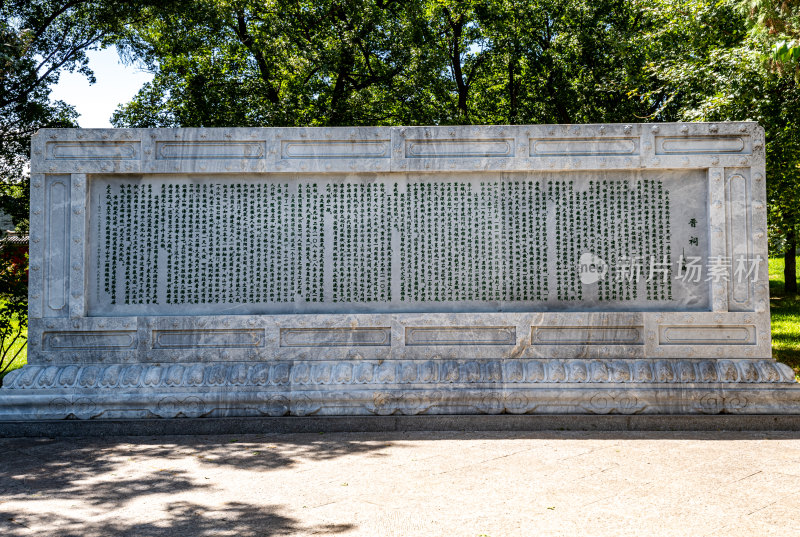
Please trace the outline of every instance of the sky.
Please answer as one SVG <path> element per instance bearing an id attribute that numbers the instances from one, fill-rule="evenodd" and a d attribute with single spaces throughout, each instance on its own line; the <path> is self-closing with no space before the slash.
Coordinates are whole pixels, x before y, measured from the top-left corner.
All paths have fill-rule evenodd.
<path id="1" fill-rule="evenodd" d="M 111 47 L 100 51 L 92 51 L 88 53 L 90 68 L 94 71 L 97 82 L 91 86 L 85 76 L 77 73 L 62 73 L 57 85 L 52 87 L 51 100 L 62 100 L 74 106 L 79 114 L 78 123 L 81 128 L 96 128 L 111 127 L 109 120 L 115 109 L 121 104 L 130 101 L 144 83 L 152 80 L 153 75 L 133 66 L 123 65 L 115 48 Z"/>

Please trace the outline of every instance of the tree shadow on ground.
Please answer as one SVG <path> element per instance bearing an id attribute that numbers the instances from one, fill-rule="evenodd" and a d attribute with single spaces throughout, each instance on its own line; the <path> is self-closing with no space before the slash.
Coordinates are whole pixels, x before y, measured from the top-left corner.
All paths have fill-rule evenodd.
<path id="1" fill-rule="evenodd" d="M 416 441 L 519 439 L 553 440 L 642 439 L 686 439 L 704 441 L 745 439 L 800 439 L 800 431 L 595 431 L 570 430 L 568 426 L 563 431 L 414 431 L 371 433 L 287 434 L 280 433 L 252 435 L 79 438 L 52 439 L 30 438 L 0 439 L 0 495 L 5 497 L 39 493 L 66 497 L 80 490 L 84 499 L 97 506 L 118 505 L 144 494 L 161 494 L 213 486 L 213 483 L 194 482 L 188 472 L 174 467 L 177 462 L 192 459 L 202 466 L 238 469 L 257 472 L 292 468 L 306 461 L 323 461 L 354 455 L 376 458 L 390 457 L 387 447 L 398 448 Z M 145 461 L 152 466 L 143 478 L 139 467 L 134 478 L 130 466 Z M 100 482 L 97 476 L 106 476 L 108 483 Z"/>
<path id="2" fill-rule="evenodd" d="M 317 434 L 305 433 L 292 435 L 291 440 L 285 435 L 246 435 L 205 438 L 178 439 L 184 453 L 189 452 L 205 463 L 223 466 L 255 470 L 282 469 L 290 468 L 302 460 L 324 461 L 350 455 L 365 454 L 377 458 L 389 456 L 380 451 L 387 446 L 387 442 L 379 437 L 373 438 L 365 436 L 349 436 L 345 434 Z"/>
<path id="3" fill-rule="evenodd" d="M 387 445 L 383 439 L 362 436 L 307 434 L 293 435 L 238 435 L 210 436 L 133 437 L 48 439 L 36 438 L 0 439 L 0 453 L 6 453 L 0 460 L 0 493 L 7 489 L 10 483 L 22 479 L 35 488 L 42 487 L 52 490 L 69 488 L 71 481 L 102 473 L 110 473 L 120 468 L 124 463 L 145 458 L 158 458 L 167 474 L 153 477 L 154 489 L 162 477 L 174 483 L 180 480 L 180 475 L 169 470 L 170 461 L 193 457 L 203 463 L 253 470 L 289 469 L 299 460 L 328 460 L 348 455 L 368 453 L 375 457 L 388 456 L 379 451 Z"/>
<path id="4" fill-rule="evenodd" d="M 79 497 L 83 502 L 100 507 L 118 507 L 133 499 L 147 495 L 179 492 L 209 486 L 196 483 L 183 471 L 154 468 L 146 476 L 126 477 L 122 472 L 123 466 L 129 459 L 127 450 L 122 446 L 106 442 L 78 441 L 76 445 L 62 441 L 36 439 L 32 441 L 26 450 L 18 440 L 10 444 L 16 448 L 2 450 L 3 455 L 0 459 L 0 494 L 3 498 L 10 499 L 37 494 L 56 498 Z"/>
<path id="5" fill-rule="evenodd" d="M 318 533 L 332 535 L 352 530 L 352 525 L 326 525 L 312 528 L 300 526 L 299 521 L 281 514 L 280 506 L 258 506 L 241 502 L 228 502 L 212 510 L 205 506 L 189 502 L 182 501 L 169 504 L 162 513 L 155 514 L 151 521 L 127 524 L 114 516 L 100 522 L 96 518 L 89 520 L 63 513 L 57 514 L 40 512 L 19 514 L 0 510 L 0 533 L 8 537 L 28 536 L 32 528 L 48 528 L 47 536 L 54 537 L 198 537 L 225 535 L 240 537 L 265 537 L 281 535 Z"/>
<path id="6" fill-rule="evenodd" d="M 7 536 L 42 534 L 38 529 L 45 528 L 48 536 L 179 536 L 234 535 L 238 537 L 282 535 L 313 532 L 334 534 L 349 530 L 349 525 L 326 526 L 313 529 L 301 527 L 300 522 L 281 513 L 281 506 L 264 506 L 237 501 L 212 508 L 185 501 L 169 502 L 170 495 L 199 492 L 211 497 L 218 491 L 215 479 L 204 478 L 203 465 L 224 463 L 237 469 L 256 471 L 292 466 L 297 456 L 327 458 L 374 449 L 375 442 L 338 441 L 324 445 L 315 438 L 297 442 L 295 450 L 273 451 L 271 442 L 262 438 L 239 442 L 230 437 L 174 437 L 158 438 L 0 439 L 0 507 L 0 535 Z M 140 523 L 126 523 L 123 517 L 107 516 L 121 510 L 140 508 L 143 500 L 154 507 L 152 520 Z M 48 505 L 53 501 L 62 503 L 70 501 L 101 516 L 81 517 L 70 511 L 54 513 Z M 184 462 L 196 456 L 201 469 L 195 472 L 175 468 L 178 459 Z M 44 502 L 40 508 L 15 512 L 8 509 L 7 504 L 23 502 L 32 505 L 39 501 Z"/>
<path id="7" fill-rule="evenodd" d="M 30 535 L 29 528 L 47 528 L 47 535 L 71 536 L 148 535 L 192 536 L 215 535 L 258 536 L 285 535 L 298 531 L 304 534 L 311 530 L 300 528 L 299 522 L 281 514 L 279 506 L 266 506 L 237 502 L 210 513 L 206 507 L 186 502 L 168 503 L 170 495 L 199 492 L 210 498 L 219 492 L 218 474 L 206 471 L 222 467 L 246 472 L 250 480 L 254 473 L 291 468 L 302 460 L 326 460 L 353 454 L 386 456 L 377 452 L 388 442 L 364 437 L 350 438 L 342 434 L 334 438 L 316 434 L 286 436 L 249 435 L 239 438 L 228 436 L 142 438 L 138 437 L 48 439 L 36 438 L 0 439 L 0 536 Z M 53 513 L 47 505 L 51 502 L 63 503 L 71 500 L 82 507 L 104 515 L 129 508 L 138 509 L 143 500 L 156 506 L 155 513 L 163 518 L 127 527 L 119 518 L 95 523 L 98 517 L 80 518 L 73 513 Z M 20 512 L 4 510 L 2 504 L 44 501 L 42 509 Z M 351 528 L 346 525 L 317 528 L 320 533 L 334 534 Z"/>

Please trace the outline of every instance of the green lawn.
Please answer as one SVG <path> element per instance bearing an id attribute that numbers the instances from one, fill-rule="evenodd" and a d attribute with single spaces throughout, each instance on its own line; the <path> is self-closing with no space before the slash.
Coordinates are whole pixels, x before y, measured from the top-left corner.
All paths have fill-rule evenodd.
<path id="1" fill-rule="evenodd" d="M 10 371 L 21 367 L 27 363 L 27 345 L 25 345 L 26 341 L 21 338 L 17 340 L 17 341 L 6 354 L 8 357 L 14 356 L 20 348 L 24 346 L 18 356 L 13 361 L 8 369 L 6 369 L 4 373 L 0 373 L 0 378 L 1 378 Z M 5 360 L 0 365 L 0 369 L 4 369 L 7 363 Z M 22 333 L 27 339 L 27 329 Z"/>
<path id="2" fill-rule="evenodd" d="M 783 296 L 784 275 L 784 259 L 770 258 L 769 264 L 773 357 L 777 360 L 788 365 L 794 369 L 797 378 L 800 382 L 800 298 Z M 800 256 L 797 263 L 800 268 Z"/>

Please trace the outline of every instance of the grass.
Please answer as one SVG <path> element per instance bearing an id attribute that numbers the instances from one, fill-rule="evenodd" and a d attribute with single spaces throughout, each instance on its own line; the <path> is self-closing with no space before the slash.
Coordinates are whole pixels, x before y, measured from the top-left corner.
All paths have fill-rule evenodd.
<path id="1" fill-rule="evenodd" d="M 0 380 L 9 372 L 24 366 L 27 362 L 27 328 L 22 332 L 26 339 L 19 338 L 9 350 L 6 354 L 6 356 L 13 356 L 22 348 L 21 352 L 16 357 L 8 368 L 2 373 L 0 373 Z M 6 363 L 5 361 L 0 365 L 0 369 L 5 368 Z"/>
<path id="2" fill-rule="evenodd" d="M 770 258 L 769 263 L 771 319 L 772 327 L 772 341 L 773 357 L 778 361 L 790 366 L 794 369 L 796 377 L 800 382 L 800 296 L 788 297 L 783 295 L 784 277 L 784 258 Z M 800 268 L 800 256 L 797 263 Z"/>

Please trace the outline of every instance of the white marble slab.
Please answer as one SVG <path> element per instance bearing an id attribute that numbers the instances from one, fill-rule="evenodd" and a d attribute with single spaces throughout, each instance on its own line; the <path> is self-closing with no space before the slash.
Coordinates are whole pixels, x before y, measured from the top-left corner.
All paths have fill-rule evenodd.
<path id="1" fill-rule="evenodd" d="M 7 377 L 0 418 L 297 414 L 521 412 L 791 412 L 799 398 L 789 369 L 771 360 L 763 129 L 753 122 L 732 123 L 320 128 L 146 129 L 45 129 L 32 138 L 29 365 Z"/>

